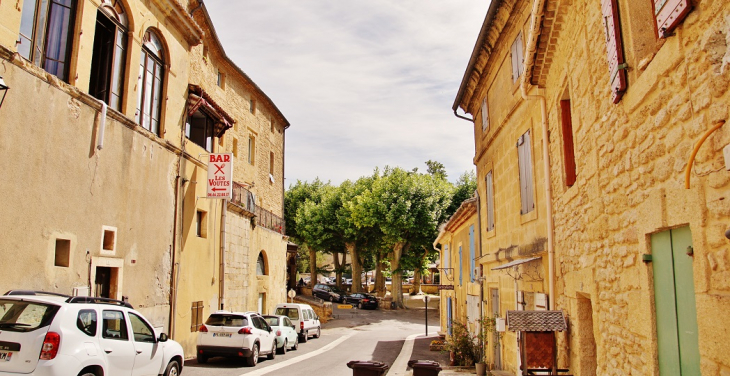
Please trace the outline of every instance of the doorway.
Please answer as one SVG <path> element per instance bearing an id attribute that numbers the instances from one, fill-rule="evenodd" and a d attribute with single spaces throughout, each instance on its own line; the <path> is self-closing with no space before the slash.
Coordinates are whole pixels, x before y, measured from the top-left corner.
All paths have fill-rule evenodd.
<path id="1" fill-rule="evenodd" d="M 493 343 L 494 357 L 494 365 L 495 369 L 502 369 L 501 358 L 501 348 L 499 340 L 499 334 L 496 330 L 492 332 L 493 338 L 491 342 Z M 500 309 L 499 290 L 495 288 L 491 288 L 490 292 L 492 307 L 492 316 L 495 318 L 500 316 Z"/>
<path id="2" fill-rule="evenodd" d="M 689 227 L 682 227 L 651 235 L 652 267 L 653 271 L 659 374 L 664 375 L 688 376 L 700 374 L 700 358 L 698 342 L 698 331 L 693 271 L 693 258 L 692 237 Z"/>
<path id="3" fill-rule="evenodd" d="M 95 269 L 95 281 L 94 296 L 97 297 L 116 299 L 117 295 L 118 272 L 118 268 L 111 267 L 97 266 Z"/>
<path id="4" fill-rule="evenodd" d="M 579 293 L 577 297 L 577 339 L 578 343 L 577 350 L 581 351 L 576 358 L 578 362 L 579 374 L 587 376 L 595 376 L 597 367 L 597 358 L 596 345 L 593 327 L 592 301 L 589 297 Z"/>

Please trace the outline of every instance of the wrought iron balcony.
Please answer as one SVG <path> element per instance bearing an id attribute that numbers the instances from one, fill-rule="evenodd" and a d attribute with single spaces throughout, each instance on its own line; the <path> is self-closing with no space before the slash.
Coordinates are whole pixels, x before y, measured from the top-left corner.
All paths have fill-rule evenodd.
<path id="1" fill-rule="evenodd" d="M 285 223 L 284 219 L 256 204 L 255 195 L 239 183 L 234 182 L 231 202 L 246 211 L 254 215 L 255 224 L 277 232 L 281 234 L 285 234 Z"/>

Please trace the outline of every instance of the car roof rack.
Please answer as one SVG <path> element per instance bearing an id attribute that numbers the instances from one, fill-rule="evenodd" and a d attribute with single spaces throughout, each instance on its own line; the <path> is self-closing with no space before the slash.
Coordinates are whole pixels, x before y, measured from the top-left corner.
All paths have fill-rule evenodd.
<path id="1" fill-rule="evenodd" d="M 3 296 L 17 296 L 28 295 L 32 296 L 39 295 L 45 295 L 54 296 L 65 297 L 69 298 L 69 295 L 59 293 L 42 291 L 30 290 L 8 290 Z"/>
<path id="2" fill-rule="evenodd" d="M 78 296 L 73 297 L 69 297 L 66 301 L 68 303 L 91 303 L 104 304 L 117 305 L 133 309 L 133 306 L 129 303 L 124 301 L 106 298 L 98 297 Z"/>

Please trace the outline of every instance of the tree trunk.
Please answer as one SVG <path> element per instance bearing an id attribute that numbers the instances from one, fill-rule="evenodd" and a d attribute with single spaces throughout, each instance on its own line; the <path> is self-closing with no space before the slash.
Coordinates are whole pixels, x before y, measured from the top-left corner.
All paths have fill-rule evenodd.
<path id="1" fill-rule="evenodd" d="M 378 251 L 376 258 L 375 284 L 374 289 L 377 297 L 384 297 L 387 291 L 385 285 L 385 278 L 382 272 L 385 266 L 382 260 L 382 254 Z"/>
<path id="2" fill-rule="evenodd" d="M 411 293 L 411 295 L 416 295 L 416 294 L 421 292 L 421 285 L 422 281 L 423 271 L 421 268 L 417 268 L 414 272 L 414 276 L 413 287 Z M 424 265 L 423 264 L 428 253 L 424 248 L 424 252 L 421 257 L 421 261 L 420 265 Z"/>
<path id="3" fill-rule="evenodd" d="M 317 269 L 316 252 L 313 248 L 309 248 L 310 258 L 310 286 L 312 289 L 317 282 Z"/>
<path id="4" fill-rule="evenodd" d="M 392 275 L 391 290 L 392 297 L 396 307 L 399 308 L 405 308 L 404 303 L 402 289 L 402 272 L 399 268 L 400 259 L 405 248 L 407 251 L 407 243 L 399 242 L 393 246 L 393 258 L 391 261 L 391 271 Z"/>
<path id="5" fill-rule="evenodd" d="M 362 292 L 362 282 L 361 278 L 362 272 L 362 265 L 360 261 L 359 253 L 355 243 L 346 243 L 346 248 L 350 256 L 351 261 L 352 281 L 351 292 Z"/>
<path id="6" fill-rule="evenodd" d="M 335 283 L 337 287 L 341 289 L 342 288 L 341 284 L 342 274 L 341 266 L 342 264 L 339 258 L 339 253 L 335 252 L 332 253 L 334 263 L 335 277 Z"/>

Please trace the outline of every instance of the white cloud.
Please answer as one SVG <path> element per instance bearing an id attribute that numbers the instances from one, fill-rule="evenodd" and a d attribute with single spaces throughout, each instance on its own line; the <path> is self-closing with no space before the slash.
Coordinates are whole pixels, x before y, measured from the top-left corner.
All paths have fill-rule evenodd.
<path id="1" fill-rule="evenodd" d="M 298 1 L 286 0 L 223 1 L 207 0 L 206 5 L 222 44 L 230 58 L 264 90 L 291 123 L 286 140 L 286 185 L 318 177 L 335 183 L 369 174 L 375 168 L 387 165 L 426 170 L 425 161 L 431 159 L 444 164 L 452 181 L 465 171 L 473 169 L 472 159 L 474 155 L 473 126 L 453 115 L 451 108 L 489 4 L 486 0 L 371 0 L 367 1 L 321 0 Z"/>

